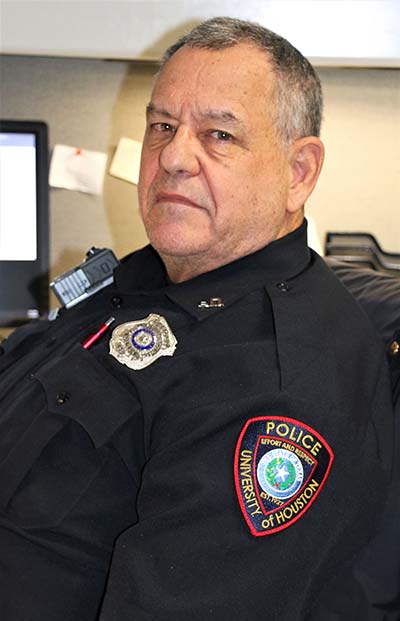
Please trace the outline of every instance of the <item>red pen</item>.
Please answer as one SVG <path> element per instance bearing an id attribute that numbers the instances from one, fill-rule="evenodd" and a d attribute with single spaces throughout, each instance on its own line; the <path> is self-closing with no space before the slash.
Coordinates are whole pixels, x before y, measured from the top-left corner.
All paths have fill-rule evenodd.
<path id="1" fill-rule="evenodd" d="M 87 350 L 88 349 L 96 342 L 100 339 L 102 335 L 106 332 L 111 324 L 115 321 L 115 317 L 111 317 L 108 319 L 102 324 L 97 332 L 91 335 L 87 338 L 85 340 L 82 344 L 82 347 Z"/>

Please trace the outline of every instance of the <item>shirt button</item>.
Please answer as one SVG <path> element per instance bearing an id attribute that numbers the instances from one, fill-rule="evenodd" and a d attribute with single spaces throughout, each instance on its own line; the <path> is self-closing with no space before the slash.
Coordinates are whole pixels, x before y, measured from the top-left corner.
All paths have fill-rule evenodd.
<path id="1" fill-rule="evenodd" d="M 111 300 L 111 304 L 113 308 L 120 308 L 122 304 L 122 298 L 119 296 L 113 296 Z"/>
<path id="2" fill-rule="evenodd" d="M 392 357 L 399 355 L 400 351 L 400 343 L 396 340 L 394 340 L 391 344 L 389 348 L 389 355 Z"/>
<path id="3" fill-rule="evenodd" d="M 284 281 L 280 282 L 276 285 L 279 290 L 283 292 L 287 292 L 289 289 L 289 288 L 288 284 Z"/>
<path id="4" fill-rule="evenodd" d="M 57 394 L 56 399 L 56 404 L 58 405 L 62 405 L 66 403 L 69 399 L 70 398 L 70 394 L 66 392 L 61 392 Z"/>

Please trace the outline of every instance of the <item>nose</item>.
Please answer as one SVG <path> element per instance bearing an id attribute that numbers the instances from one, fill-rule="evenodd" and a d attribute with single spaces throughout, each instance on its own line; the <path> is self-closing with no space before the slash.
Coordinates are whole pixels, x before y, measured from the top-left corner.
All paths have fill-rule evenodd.
<path id="1" fill-rule="evenodd" d="M 198 175 L 200 171 L 200 163 L 198 157 L 198 148 L 197 141 L 188 128 L 180 126 L 174 134 L 169 142 L 161 150 L 159 162 L 161 168 L 171 175 L 179 174 L 183 175 L 192 176 Z"/>

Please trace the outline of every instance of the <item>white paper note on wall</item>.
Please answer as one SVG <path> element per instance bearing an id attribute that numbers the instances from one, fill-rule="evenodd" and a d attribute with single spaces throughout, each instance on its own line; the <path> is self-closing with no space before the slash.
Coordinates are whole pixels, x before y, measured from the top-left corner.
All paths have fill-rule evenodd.
<path id="1" fill-rule="evenodd" d="M 102 193 L 107 157 L 105 153 L 63 145 L 55 145 L 51 161 L 49 179 L 49 186 L 56 187 L 99 195 Z"/>
<path id="2" fill-rule="evenodd" d="M 113 176 L 118 177 L 124 180 L 137 185 L 139 176 L 142 143 L 123 136 L 119 141 L 115 154 L 110 167 L 109 172 Z"/>

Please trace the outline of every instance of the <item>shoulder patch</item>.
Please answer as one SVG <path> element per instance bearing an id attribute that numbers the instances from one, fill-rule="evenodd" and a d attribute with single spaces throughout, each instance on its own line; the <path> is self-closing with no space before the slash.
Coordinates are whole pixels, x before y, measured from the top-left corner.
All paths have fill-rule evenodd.
<path id="1" fill-rule="evenodd" d="M 334 454 L 327 442 L 313 429 L 301 422 L 290 418 L 269 416 L 251 418 L 246 423 L 239 437 L 235 451 L 234 472 L 236 490 L 241 510 L 253 536 L 262 536 L 272 534 L 291 526 L 308 510 L 318 495 L 326 481 L 334 459 Z"/>

